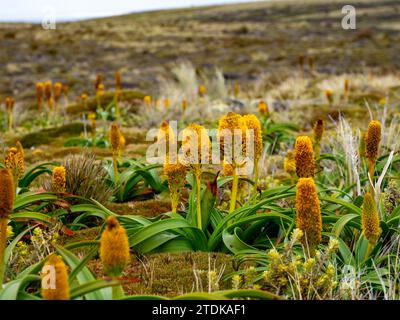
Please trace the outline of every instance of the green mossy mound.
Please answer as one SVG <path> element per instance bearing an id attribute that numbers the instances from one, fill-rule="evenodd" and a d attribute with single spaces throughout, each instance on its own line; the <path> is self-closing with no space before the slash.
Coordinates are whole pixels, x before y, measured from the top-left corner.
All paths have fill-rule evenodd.
<path id="1" fill-rule="evenodd" d="M 50 144 L 54 138 L 58 138 L 61 136 L 65 137 L 69 137 L 79 135 L 84 131 L 84 125 L 77 122 L 75 123 L 66 124 L 60 127 L 55 127 L 44 129 L 40 131 L 27 134 L 19 139 L 24 148 L 29 148 L 34 147 L 45 144 Z M 91 130 L 91 126 L 87 126 L 87 130 Z"/>
<path id="2" fill-rule="evenodd" d="M 151 199 L 153 200 L 139 201 L 134 201 L 126 203 L 111 203 L 107 204 L 107 207 L 114 212 L 121 215 L 139 215 L 147 217 L 155 217 L 163 213 L 171 211 L 171 202 L 166 200 L 161 200 Z"/>
<path id="3" fill-rule="evenodd" d="M 143 294 L 160 295 L 170 297 L 195 291 L 208 291 L 208 270 L 214 271 L 223 277 L 234 271 L 233 268 L 233 256 L 221 253 L 189 252 L 173 253 L 154 254 L 143 256 L 132 256 L 131 262 L 125 270 L 122 276 L 125 280 L 123 285 L 126 295 L 139 295 Z M 98 259 L 90 262 L 89 267 L 99 278 L 104 277 L 101 261 Z M 230 289 L 230 282 L 219 280 L 219 289 Z"/>

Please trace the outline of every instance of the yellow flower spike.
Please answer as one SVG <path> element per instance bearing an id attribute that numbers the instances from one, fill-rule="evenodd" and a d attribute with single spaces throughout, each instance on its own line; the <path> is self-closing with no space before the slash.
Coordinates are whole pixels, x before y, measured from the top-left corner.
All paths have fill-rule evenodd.
<path id="1" fill-rule="evenodd" d="M 329 89 L 327 89 L 324 91 L 325 95 L 325 96 L 329 104 L 332 105 L 333 103 L 333 90 Z"/>
<path id="2" fill-rule="evenodd" d="M 349 78 L 348 80 L 347 77 L 344 81 L 344 95 L 345 99 L 347 99 L 349 94 L 350 88 Z"/>
<path id="3" fill-rule="evenodd" d="M 382 97 L 379 101 L 379 105 L 382 107 L 383 107 L 387 104 L 387 100 L 386 97 Z"/>
<path id="4" fill-rule="evenodd" d="M 113 164 L 114 170 L 114 176 L 116 180 L 118 176 L 118 174 L 117 159 L 120 147 L 121 137 L 120 129 L 119 128 L 118 124 L 114 122 L 114 123 L 111 124 L 111 127 L 109 133 L 109 139 L 112 151 Z"/>
<path id="5" fill-rule="evenodd" d="M 318 158 L 320 153 L 320 142 L 321 142 L 324 131 L 324 129 L 325 125 L 323 120 L 322 119 L 318 119 L 315 123 L 313 129 L 314 138 L 315 146 L 315 158 Z"/>
<path id="6" fill-rule="evenodd" d="M 100 244 L 100 258 L 102 262 L 105 274 L 112 277 L 116 277 L 120 276 L 124 269 L 126 267 L 130 260 L 129 246 L 128 239 L 125 229 L 121 226 L 115 216 L 110 216 L 106 222 L 106 227 L 103 232 L 101 237 Z"/>
<path id="7" fill-rule="evenodd" d="M 206 94 L 207 90 L 206 86 L 204 85 L 200 85 L 198 89 L 198 92 L 200 96 L 204 96 Z"/>
<path id="8" fill-rule="evenodd" d="M 165 156 L 169 156 L 170 152 L 170 148 L 174 148 L 176 144 L 175 141 L 175 135 L 173 130 L 169 125 L 168 121 L 163 121 L 160 126 L 157 137 L 157 140 L 160 145 L 164 144 L 165 150 Z"/>
<path id="9" fill-rule="evenodd" d="M 254 148 L 254 181 L 253 192 L 257 193 L 258 177 L 258 164 L 261 157 L 263 148 L 262 133 L 261 124 L 258 118 L 253 114 L 248 114 L 243 116 L 243 118 L 247 127 L 247 130 L 253 130 Z"/>
<path id="10" fill-rule="evenodd" d="M 99 97 L 103 96 L 105 91 L 105 87 L 104 84 L 101 83 L 101 85 L 100 83 L 96 92 L 96 95 Z"/>
<path id="11" fill-rule="evenodd" d="M 4 254 L 7 243 L 7 233 L 8 219 L 12 212 L 15 197 L 15 193 L 14 180 L 10 170 L 6 169 L 0 169 L 0 284 L 2 284 L 4 275 L 5 267 L 4 258 Z"/>
<path id="12" fill-rule="evenodd" d="M 268 106 L 265 101 L 260 101 L 258 104 L 258 111 L 261 115 L 265 117 L 269 115 L 269 111 Z"/>
<path id="13" fill-rule="evenodd" d="M 316 187 L 313 178 L 300 178 L 297 183 L 296 200 L 296 227 L 303 231 L 305 237 L 302 237 L 302 241 L 305 246 L 308 244 L 311 254 L 321 241 L 322 235 L 322 220 L 319 200 Z"/>
<path id="14" fill-rule="evenodd" d="M 120 139 L 118 152 L 118 156 L 120 157 L 122 156 L 122 152 L 124 149 L 126 144 L 126 140 L 124 136 L 123 136 L 121 132 L 120 135 Z"/>
<path id="15" fill-rule="evenodd" d="M 52 111 L 54 109 L 54 105 L 55 103 L 53 98 L 51 96 L 47 101 L 47 105 L 49 110 Z"/>
<path id="16" fill-rule="evenodd" d="M 67 268 L 65 264 L 61 258 L 55 254 L 51 254 L 47 260 L 42 270 L 41 277 L 42 275 L 42 283 L 41 294 L 44 300 L 70 300 L 70 290 L 68 280 L 68 275 Z"/>
<path id="17" fill-rule="evenodd" d="M 116 71 L 115 76 L 115 83 L 116 89 L 117 91 L 122 89 L 122 80 L 121 73 L 120 71 Z"/>
<path id="18" fill-rule="evenodd" d="M 11 131 L 12 129 L 12 121 L 13 117 L 12 117 L 15 101 L 12 97 L 6 97 L 5 102 L 6 109 L 8 114 L 8 130 Z"/>
<path id="19" fill-rule="evenodd" d="M 187 102 L 184 98 L 182 101 L 182 106 L 181 104 L 182 110 L 183 114 L 186 110 L 187 108 Z"/>
<path id="20" fill-rule="evenodd" d="M 13 209 L 13 205 L 15 196 L 15 192 L 14 183 L 13 177 L 9 169 L 0 169 L 0 219 L 7 219 L 11 213 Z"/>
<path id="21" fill-rule="evenodd" d="M 62 86 L 63 92 L 65 96 L 66 97 L 68 98 L 69 93 L 69 89 L 70 89 L 68 85 L 64 85 Z"/>
<path id="22" fill-rule="evenodd" d="M 42 107 L 44 94 L 44 83 L 40 82 L 39 82 L 37 83 L 36 84 L 36 95 L 38 110 L 40 111 Z"/>
<path id="23" fill-rule="evenodd" d="M 90 121 L 92 130 L 92 136 L 95 137 L 96 133 L 97 124 L 96 119 L 96 113 L 91 111 L 88 114 L 88 120 Z"/>
<path id="24" fill-rule="evenodd" d="M 83 109 L 86 110 L 87 108 L 88 95 L 86 93 L 82 93 L 80 96 L 80 101 L 81 99 Z"/>
<path id="25" fill-rule="evenodd" d="M 199 228 L 202 229 L 201 202 L 201 183 L 202 165 L 210 163 L 211 151 L 211 145 L 209 137 L 207 131 L 203 126 L 195 124 L 191 124 L 183 130 L 182 135 L 183 136 L 182 147 L 185 151 L 183 155 L 183 164 L 188 165 L 193 169 L 193 172 L 196 179 L 196 189 L 197 193 L 196 197 L 197 205 L 197 223 Z"/>
<path id="26" fill-rule="evenodd" d="M 57 103 L 61 96 L 62 92 L 62 83 L 58 82 L 57 81 L 54 85 L 53 93 L 55 102 Z"/>
<path id="27" fill-rule="evenodd" d="M 380 221 L 377 207 L 375 201 L 373 197 L 370 193 L 366 193 L 364 199 L 362 209 L 362 213 L 361 217 L 363 234 L 368 241 L 371 247 L 374 246 L 381 233 L 380 225 Z"/>
<path id="28" fill-rule="evenodd" d="M 313 128 L 314 138 L 315 142 L 318 143 L 321 141 L 324 131 L 324 129 L 325 125 L 323 120 L 322 119 L 318 119 L 315 123 Z"/>
<path id="29" fill-rule="evenodd" d="M 163 167 L 163 174 L 166 176 L 170 193 L 172 212 L 176 213 L 180 195 L 181 191 L 184 187 L 186 182 L 186 177 L 187 167 L 182 164 L 178 162 L 174 164 L 169 163 L 169 159 L 167 159 Z"/>
<path id="30" fill-rule="evenodd" d="M 65 167 L 61 166 L 57 166 L 59 167 L 54 167 L 52 173 L 52 188 L 53 192 L 60 193 L 65 193 L 66 191 L 66 171 Z"/>
<path id="31" fill-rule="evenodd" d="M 374 175 L 374 173 L 376 160 L 378 157 L 380 141 L 381 141 L 381 125 L 379 121 L 373 120 L 368 124 L 368 129 L 366 133 L 364 138 L 365 142 L 365 155 L 368 161 L 369 172 L 372 179 Z"/>
<path id="32" fill-rule="evenodd" d="M 293 150 L 289 150 L 287 153 L 287 155 L 284 160 L 284 168 L 285 172 L 292 176 L 296 173 L 296 169 L 295 154 Z"/>
<path id="33" fill-rule="evenodd" d="M 101 74 L 97 74 L 96 77 L 94 85 L 95 91 L 97 92 L 99 88 L 100 84 L 102 84 L 103 78 Z"/>
<path id="34" fill-rule="evenodd" d="M 11 97 L 7 97 L 6 96 L 5 101 L 6 108 L 8 112 L 12 112 L 13 111 L 14 103 L 15 105 L 15 100 Z"/>
<path id="35" fill-rule="evenodd" d="M 225 138 L 222 132 L 225 131 L 229 132 L 231 139 L 232 147 L 234 143 L 234 138 L 236 134 L 241 133 L 242 143 L 242 150 L 235 150 L 235 154 L 232 154 L 232 152 L 228 152 L 232 157 L 232 162 L 235 162 L 235 156 L 239 156 L 241 151 L 245 151 L 246 136 L 246 132 L 247 128 L 244 118 L 240 115 L 233 112 L 230 112 L 224 116 L 220 118 L 218 132 L 219 130 L 219 137 L 220 143 L 221 155 L 224 155 L 225 145 Z M 235 163 L 232 164 L 236 165 Z"/>
<path id="36" fill-rule="evenodd" d="M 109 134 L 109 139 L 111 147 L 113 154 L 117 154 L 118 152 L 119 147 L 120 143 L 120 130 L 118 124 L 114 122 L 114 123 L 111 124 L 111 126 Z"/>
<path id="37" fill-rule="evenodd" d="M 314 177 L 315 171 L 315 161 L 313 148 L 311 139 L 306 136 L 300 136 L 296 139 L 295 148 L 295 152 L 296 172 L 298 177 L 301 178 Z"/>
<path id="38" fill-rule="evenodd" d="M 248 114 L 243 116 L 246 125 L 248 130 L 253 130 L 254 136 L 254 157 L 257 163 L 260 158 L 261 158 L 263 146 L 261 124 L 258 118 L 253 114 Z"/>
<path id="39" fill-rule="evenodd" d="M 210 162 L 211 150 L 211 145 L 209 137 L 207 131 L 203 126 L 196 124 L 192 123 L 183 130 L 182 134 L 183 138 L 182 145 L 185 151 L 192 151 L 192 153 L 186 152 L 184 159 L 185 159 L 184 163 L 188 163 L 194 167 L 195 167 L 204 163 L 208 164 Z"/>
<path id="40" fill-rule="evenodd" d="M 4 162 L 7 169 L 9 169 L 13 176 L 15 185 L 16 186 L 18 185 L 18 181 L 23 175 L 25 171 L 24 162 L 24 156 L 23 151 L 17 148 L 13 147 L 7 150 Z"/>
<path id="41" fill-rule="evenodd" d="M 44 89 L 45 97 L 48 102 L 52 96 L 52 82 L 49 80 L 44 83 Z"/>
<path id="42" fill-rule="evenodd" d="M 151 96 L 147 95 L 143 98 L 143 100 L 144 104 L 148 107 L 151 106 L 152 99 Z"/>
<path id="43" fill-rule="evenodd" d="M 246 135 L 247 127 L 246 122 L 242 116 L 233 112 L 230 112 L 224 116 L 220 118 L 219 123 L 218 132 L 218 136 L 220 144 L 220 151 L 224 161 L 228 163 L 232 163 L 233 169 L 233 173 L 232 192 L 229 212 L 235 211 L 237 195 L 238 187 L 238 177 L 237 168 L 243 164 L 237 162 L 237 158 L 241 157 L 245 154 L 246 148 Z M 240 133 L 241 135 L 241 142 L 240 150 L 235 150 L 235 142 L 239 137 L 236 135 Z M 231 145 L 226 145 L 227 133 L 229 133 L 230 137 L 230 141 Z M 225 159 L 225 155 L 231 158 L 229 159 Z"/>
<path id="44" fill-rule="evenodd" d="M 223 163 L 223 175 L 226 176 L 233 176 L 233 170 L 234 172 L 233 168 L 232 164 L 231 164 L 224 162 Z"/>
<path id="45" fill-rule="evenodd" d="M 164 106 L 165 109 L 169 109 L 170 107 L 170 100 L 167 98 L 165 98 L 163 102 Z"/>

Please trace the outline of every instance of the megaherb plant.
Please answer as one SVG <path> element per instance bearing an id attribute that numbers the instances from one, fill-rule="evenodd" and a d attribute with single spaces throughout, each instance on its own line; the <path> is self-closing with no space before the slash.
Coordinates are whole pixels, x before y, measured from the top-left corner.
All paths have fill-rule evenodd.
<path id="1" fill-rule="evenodd" d="M 129 159 L 122 159 L 122 151 L 125 140 L 116 123 L 112 123 L 109 133 L 109 137 L 112 154 L 112 161 L 105 164 L 105 168 L 108 173 L 108 177 L 106 179 L 107 184 L 114 190 L 114 200 L 117 202 L 124 202 L 138 198 L 147 198 L 159 193 L 166 189 L 166 185 L 161 180 L 158 169 L 163 166 L 156 164 L 147 165 L 140 161 Z"/>
<path id="2" fill-rule="evenodd" d="M 114 189 L 113 197 L 115 202 L 125 202 L 130 200 L 151 198 L 156 194 L 160 193 L 168 187 L 166 185 L 162 180 L 159 173 L 162 166 L 158 164 L 151 165 L 145 164 L 141 161 L 131 159 L 127 160 L 123 159 L 120 163 L 117 159 L 117 168 L 118 172 L 116 177 L 115 174 L 115 169 L 113 161 L 106 163 L 104 167 L 108 173 L 106 181 L 110 188 Z"/>
<path id="3" fill-rule="evenodd" d="M 111 212 L 107 219 L 105 228 L 99 240 L 72 243 L 63 247 L 54 244 L 54 252 L 47 257 L 10 278 L 0 290 L 0 300 L 7 300 L 68 300 L 72 299 L 99 300 L 119 299 L 130 300 L 140 300 L 144 299 L 163 300 L 168 299 L 160 296 L 145 295 L 126 296 L 123 289 L 124 280 L 120 276 L 130 259 L 127 234 L 114 215 Z M 245 290 L 232 290 L 216 291 L 209 293 L 190 293 L 175 297 L 174 299 L 232 299 L 236 298 L 273 299 L 280 299 L 280 297 L 265 291 L 247 289 Z M 104 271 L 107 277 L 103 279 L 96 279 L 87 266 L 88 262 L 99 253 Z M 11 241 L 4 252 L 4 261 L 8 261 L 10 254 L 27 231 L 21 233 Z M 71 251 L 81 248 L 89 248 L 88 254 L 83 257 L 79 258 Z"/>
<path id="4" fill-rule="evenodd" d="M 143 253 L 152 252 L 185 251 L 199 250 L 204 251 L 234 251 L 247 246 L 246 241 L 262 246 L 266 241 L 266 225 L 279 227 L 270 237 L 279 238 L 279 228 L 288 229 L 294 220 L 288 213 L 293 211 L 277 207 L 273 202 L 294 195 L 293 186 L 277 187 L 264 192 L 259 195 L 255 194 L 245 203 L 237 209 L 237 196 L 239 180 L 244 181 L 252 181 L 234 174 L 240 163 L 233 163 L 231 172 L 234 176 L 219 178 L 215 173 L 213 179 L 205 184 L 202 183 L 202 175 L 211 173 L 203 171 L 202 167 L 196 166 L 188 166 L 188 173 L 186 179 L 190 187 L 190 192 L 187 206 L 184 211 L 178 212 L 176 204 L 181 194 L 177 188 L 185 185 L 183 177 L 186 173 L 185 165 L 181 163 L 170 165 L 168 156 L 163 169 L 168 181 L 173 204 L 173 211 L 150 220 L 136 216 L 126 215 L 120 219 L 127 232 L 131 246 L 136 250 Z M 232 181 L 232 198 L 228 213 L 217 207 L 217 190 Z M 247 130 L 246 117 L 242 120 L 240 115 L 230 113 L 220 123 L 220 129 L 233 129 Z M 171 133 L 167 126 L 162 126 L 161 131 L 166 133 L 161 138 L 167 140 Z M 199 160 L 206 148 L 202 148 L 201 143 L 196 143 Z M 187 128 L 200 133 L 201 128 L 192 125 Z M 261 140 L 256 150 L 259 158 L 261 152 Z M 183 145 L 191 139 L 189 134 L 189 140 L 184 140 Z"/>

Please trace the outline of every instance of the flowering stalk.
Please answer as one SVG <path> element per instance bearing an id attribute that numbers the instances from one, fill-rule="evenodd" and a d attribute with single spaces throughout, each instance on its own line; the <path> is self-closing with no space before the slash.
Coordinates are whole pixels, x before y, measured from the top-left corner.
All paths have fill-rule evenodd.
<path id="1" fill-rule="evenodd" d="M 261 124 L 258 118 L 253 114 L 244 115 L 243 118 L 248 129 L 248 130 L 252 130 L 253 134 L 252 136 L 254 143 L 254 154 L 253 158 L 254 164 L 254 178 L 253 193 L 256 194 L 257 192 L 258 180 L 259 168 L 258 168 L 260 158 L 261 158 L 263 146 L 262 137 L 262 133 Z"/>
<path id="2" fill-rule="evenodd" d="M 45 264 L 42 271 L 42 283 L 41 294 L 44 300 L 70 300 L 70 290 L 68 280 L 68 275 L 67 268 L 65 264 L 61 258 L 55 254 L 50 255 Z M 53 268 L 54 272 L 53 274 L 55 278 L 54 288 L 50 286 L 52 285 L 48 283 L 49 287 L 43 286 L 44 279 L 48 274 L 44 272 L 49 267 Z"/>
<path id="3" fill-rule="evenodd" d="M 8 96 L 5 100 L 6 109 L 8 114 L 8 130 L 11 131 L 12 129 L 12 125 L 13 117 L 12 117 L 14 105 L 15 104 L 15 100 L 13 98 L 9 97 Z"/>
<path id="4" fill-rule="evenodd" d="M 65 101 L 65 105 L 68 105 L 69 103 L 69 97 L 68 99 L 69 93 L 69 86 L 67 85 L 63 85 L 63 90 Z"/>
<path id="5" fill-rule="evenodd" d="M 322 119 L 318 119 L 315 123 L 313 128 L 314 138 L 314 145 L 315 157 L 316 159 L 319 157 L 320 153 L 320 142 L 321 142 L 324 130 L 324 122 Z"/>
<path id="6" fill-rule="evenodd" d="M 96 113 L 94 112 L 89 112 L 88 117 L 89 122 L 90 120 L 91 126 L 91 131 L 93 142 L 96 136 L 96 130 L 97 126 L 96 117 Z"/>
<path id="7" fill-rule="evenodd" d="M 117 123 L 112 123 L 111 128 L 109 133 L 109 137 L 112 150 L 112 158 L 113 160 L 114 176 L 116 182 L 118 179 L 118 174 L 117 159 L 119 151 L 121 138 L 120 137 L 120 130 Z"/>
<path id="8" fill-rule="evenodd" d="M 48 109 L 47 118 L 46 120 L 48 125 L 51 121 L 52 117 L 52 112 L 54 104 L 54 101 L 52 97 L 53 86 L 52 81 L 49 80 L 44 83 L 44 94 L 46 101 Z"/>
<path id="9" fill-rule="evenodd" d="M 295 152 L 296 172 L 298 177 L 301 178 L 314 177 L 315 171 L 315 160 L 313 148 L 311 139 L 306 136 L 300 136 L 296 139 L 295 146 Z"/>
<path id="10" fill-rule="evenodd" d="M 119 101 L 121 96 L 122 86 L 122 82 L 120 70 L 115 73 L 115 89 L 116 87 L 114 100 L 115 102 L 115 116 L 117 120 L 119 119 L 120 115 Z"/>
<path id="11" fill-rule="evenodd" d="M 186 175 L 187 167 L 179 162 L 175 164 L 171 164 L 168 157 L 165 163 L 164 162 L 163 172 L 167 179 L 170 193 L 172 212 L 176 213 L 180 195 L 181 191 L 184 187 L 186 180 Z"/>
<path id="12" fill-rule="evenodd" d="M 59 167 L 54 167 L 52 174 L 52 188 L 53 192 L 60 193 L 65 193 L 66 191 L 66 170 L 64 166 L 57 166 Z"/>
<path id="13" fill-rule="evenodd" d="M 296 225 L 305 235 L 303 244 L 310 249 L 311 256 L 313 254 L 315 249 L 321 241 L 322 223 L 321 210 L 316 187 L 313 178 L 300 178 L 297 183 L 296 202 Z"/>
<path id="14" fill-rule="evenodd" d="M 25 170 L 24 165 L 24 157 L 23 150 L 19 149 L 23 146 L 19 147 L 17 143 L 17 147 L 12 147 L 7 150 L 4 162 L 6 168 L 9 169 L 13 177 L 14 183 L 15 193 L 17 188 L 19 179 L 23 176 Z"/>
<path id="15" fill-rule="evenodd" d="M 329 89 L 327 89 L 324 91 L 325 95 L 325 96 L 329 104 L 329 106 L 332 106 L 333 104 L 333 90 Z"/>
<path id="16" fill-rule="evenodd" d="M 143 98 L 143 103 L 144 103 L 146 107 L 150 107 L 151 105 L 151 96 L 147 95 Z"/>
<path id="17" fill-rule="evenodd" d="M 4 260 L 4 255 L 7 242 L 7 229 L 8 221 L 9 217 L 12 212 L 15 194 L 14 184 L 13 177 L 11 173 L 8 169 L 0 169 L 0 291 L 2 288 L 3 280 L 5 271 L 5 267 L 6 263 Z"/>
<path id="18" fill-rule="evenodd" d="M 269 111 L 268 106 L 264 101 L 260 101 L 258 104 L 258 112 L 265 118 L 267 118 L 269 115 Z"/>
<path id="19" fill-rule="evenodd" d="M 54 98 L 54 109 L 56 112 L 58 104 L 58 103 L 61 97 L 62 91 L 62 83 L 58 82 L 55 82 L 53 90 L 55 91 L 53 92 Z"/>
<path id="20" fill-rule="evenodd" d="M 101 98 L 104 94 L 105 88 L 103 84 L 101 83 L 100 83 L 96 92 L 97 108 L 98 109 L 102 110 L 101 99 Z"/>
<path id="21" fill-rule="evenodd" d="M 39 112 L 41 111 L 43 102 L 44 88 L 44 84 L 40 82 L 36 83 L 36 92 L 37 104 Z"/>
<path id="22" fill-rule="evenodd" d="M 375 166 L 379 151 L 379 146 L 381 139 L 381 125 L 379 121 L 374 120 L 369 123 L 367 131 L 364 137 L 365 143 L 365 155 L 368 160 L 368 169 L 371 179 L 374 177 Z"/>
<path id="23" fill-rule="evenodd" d="M 380 221 L 377 207 L 375 201 L 373 197 L 370 193 L 366 193 L 364 198 L 361 217 L 363 234 L 368 241 L 368 248 L 366 257 L 368 257 L 370 253 L 375 245 L 381 233 L 380 225 Z"/>
<path id="24" fill-rule="evenodd" d="M 129 244 L 127 235 L 125 230 L 119 223 L 115 216 L 110 216 L 106 222 L 106 227 L 102 234 L 100 242 L 100 258 L 103 264 L 105 274 L 115 279 L 120 276 L 130 260 Z M 112 291 L 114 299 L 120 298 L 124 294 L 121 286 L 114 286 Z"/>
<path id="25" fill-rule="evenodd" d="M 201 197 L 201 177 L 203 169 L 203 165 L 206 163 L 209 163 L 211 147 L 210 141 L 206 130 L 204 127 L 196 124 L 191 124 L 186 128 L 185 128 L 182 134 L 183 138 L 182 146 L 185 151 L 184 153 L 183 164 L 186 164 L 190 166 L 192 170 L 195 177 L 196 185 L 196 201 L 197 223 L 198 228 L 202 229 Z"/>
<path id="26" fill-rule="evenodd" d="M 238 163 L 238 157 L 244 153 L 245 149 L 247 127 L 245 119 L 240 115 L 233 112 L 229 112 L 219 120 L 219 125 L 218 132 L 220 143 L 220 150 L 225 159 L 225 153 L 230 153 L 231 157 L 232 158 L 225 162 L 232 164 L 233 173 L 232 192 L 230 204 L 230 208 L 229 212 L 233 212 L 236 206 L 237 193 L 238 185 L 238 174 L 237 170 L 244 163 Z M 235 150 L 236 139 L 241 138 L 241 143 L 239 147 L 239 150 Z M 225 139 L 228 138 L 225 133 L 229 134 L 230 146 Z M 237 136 L 239 132 L 241 134 Z"/>

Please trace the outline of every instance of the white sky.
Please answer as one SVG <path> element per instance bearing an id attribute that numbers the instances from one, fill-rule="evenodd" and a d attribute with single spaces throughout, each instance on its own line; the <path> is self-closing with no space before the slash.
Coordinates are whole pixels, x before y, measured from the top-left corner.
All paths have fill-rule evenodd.
<path id="1" fill-rule="evenodd" d="M 248 0 L 89 0 L 0 0 L 0 22 L 10 21 L 21 22 L 40 22 L 48 14 L 54 15 L 57 21 L 66 21 L 97 17 L 109 16 L 140 11 L 197 6 L 213 4 L 235 3 L 242 2 L 251 2 Z"/>

